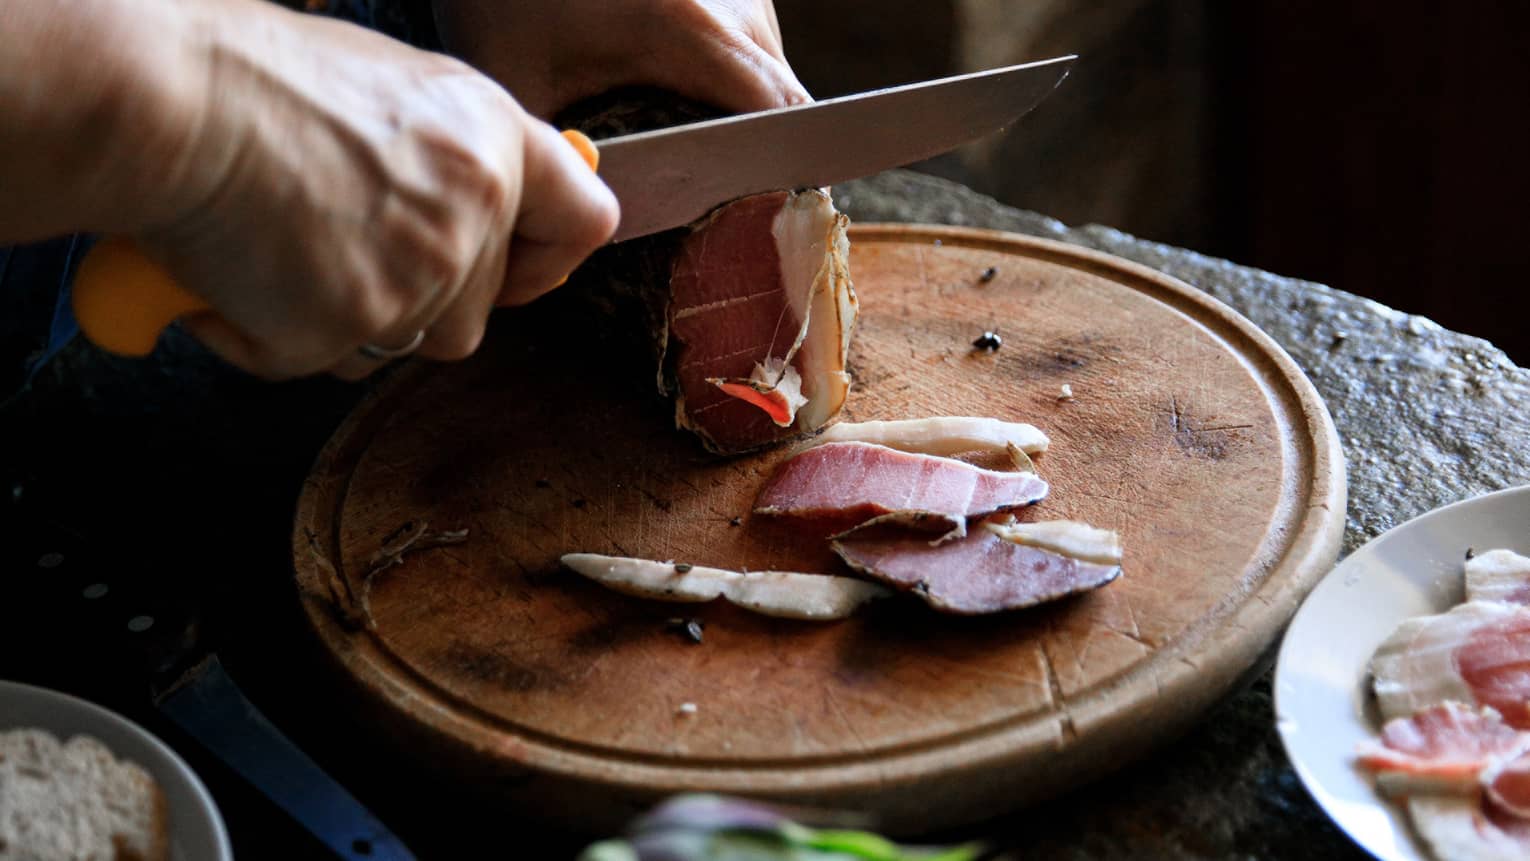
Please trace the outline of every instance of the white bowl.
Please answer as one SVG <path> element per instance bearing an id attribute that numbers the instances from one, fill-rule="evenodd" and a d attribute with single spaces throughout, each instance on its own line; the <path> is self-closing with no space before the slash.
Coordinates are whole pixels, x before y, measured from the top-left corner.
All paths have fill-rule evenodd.
<path id="1" fill-rule="evenodd" d="M 93 703 L 62 693 L 16 682 L 0 681 L 0 731 L 21 728 L 40 728 L 64 740 L 83 733 L 104 743 L 116 757 L 139 764 L 156 779 L 166 798 L 173 861 L 232 861 L 233 856 L 225 826 L 209 792 L 191 769 L 171 748 L 136 724 Z"/>
<path id="2" fill-rule="evenodd" d="M 1401 808 L 1382 799 L 1354 761 L 1355 744 L 1379 733 L 1379 722 L 1369 684 L 1368 665 L 1377 647 L 1406 619 L 1445 611 L 1462 600 L 1465 551 L 1506 548 L 1530 555 L 1530 486 L 1500 491 L 1442 507 L 1395 527 L 1354 552 L 1319 583 L 1294 617 L 1281 648 L 1275 676 L 1275 707 L 1278 729 L 1295 770 L 1316 802 L 1354 841 L 1383 861 L 1423 861 L 1427 858 Z"/>

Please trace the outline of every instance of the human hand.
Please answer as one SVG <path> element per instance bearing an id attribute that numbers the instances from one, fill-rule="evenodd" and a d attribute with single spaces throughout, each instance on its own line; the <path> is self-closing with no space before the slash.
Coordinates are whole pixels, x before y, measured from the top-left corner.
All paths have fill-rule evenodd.
<path id="1" fill-rule="evenodd" d="M 436 0 L 436 17 L 447 47 L 500 82 L 532 113 L 546 119 L 579 100 L 623 85 L 652 85 L 727 110 L 747 113 L 811 100 L 785 60 L 779 26 L 770 0 Z"/>
<path id="2" fill-rule="evenodd" d="M 351 380 L 376 370 L 377 362 L 357 352 L 362 345 L 399 346 L 424 332 L 420 355 L 455 360 L 475 351 L 493 305 L 526 303 L 550 289 L 614 232 L 618 216 L 615 198 L 556 131 L 530 116 L 495 83 L 453 58 L 422 52 L 346 23 L 294 13 L 254 0 L 213 0 L 174 5 L 177 14 L 196 16 L 180 59 L 180 97 L 140 123 L 171 124 L 185 133 L 145 135 L 160 151 L 135 155 L 173 166 L 138 222 L 124 225 L 183 286 L 206 299 L 216 312 L 184 319 L 192 334 L 234 364 L 263 377 L 278 378 L 328 371 Z"/>

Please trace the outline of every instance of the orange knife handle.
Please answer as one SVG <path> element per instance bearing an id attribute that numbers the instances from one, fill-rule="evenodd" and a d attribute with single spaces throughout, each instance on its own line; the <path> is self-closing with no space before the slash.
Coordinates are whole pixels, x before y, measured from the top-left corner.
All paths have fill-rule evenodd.
<path id="1" fill-rule="evenodd" d="M 72 288 L 73 310 L 81 330 L 89 340 L 104 350 L 123 356 L 144 357 L 152 352 L 161 332 L 177 318 L 190 313 L 210 310 L 205 300 L 181 288 L 165 269 L 145 256 L 130 238 L 110 237 L 99 240 L 79 265 Z"/>

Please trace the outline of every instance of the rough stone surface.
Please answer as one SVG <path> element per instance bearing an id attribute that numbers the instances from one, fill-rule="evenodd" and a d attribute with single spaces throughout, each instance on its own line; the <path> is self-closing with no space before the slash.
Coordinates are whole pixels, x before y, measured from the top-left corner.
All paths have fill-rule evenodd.
<path id="1" fill-rule="evenodd" d="M 83 344 L 72 347 L 28 393 L 0 410 L 0 472 L 30 517 L 62 522 L 74 542 L 106 549 L 109 573 L 75 572 L 78 583 L 10 568 L 0 596 L 36 610 L 0 630 L 0 676 L 78 688 L 82 665 L 60 659 L 44 668 L 50 650 L 71 644 L 80 584 L 133 577 L 168 581 L 208 602 L 225 659 L 253 699 L 408 839 L 422 857 L 455 857 L 503 836 L 505 811 L 476 812 L 418 787 L 393 787 L 376 779 L 376 752 L 356 748 L 352 732 L 325 719 L 323 679 L 299 671 L 312 660 L 294 630 L 286 541 L 293 504 L 310 461 L 363 388 L 319 380 L 276 386 L 255 383 L 208 360 L 186 337 L 175 335 L 147 363 L 107 360 Z M 1530 372 L 1516 367 L 1491 345 L 1321 285 L 1287 279 L 1096 227 L 1071 228 L 1046 217 L 1008 208 L 957 185 L 917 174 L 894 172 L 836 188 L 838 202 L 858 221 L 912 221 L 1003 229 L 1077 243 L 1146 264 L 1196 285 L 1246 315 L 1284 346 L 1313 380 L 1335 416 L 1349 465 L 1350 497 L 1346 552 L 1397 523 L 1445 503 L 1530 480 Z M 1267 674 L 1221 704 L 1188 737 L 1092 786 L 962 835 L 995 838 L 1016 858 L 1096 859 L 1363 858 L 1310 801 L 1281 753 Z M 221 797 L 241 856 L 306 858 L 291 827 L 215 770 L 203 771 Z M 37 546 L 19 528 L 5 547 L 23 559 L 61 549 L 74 560 L 76 546 Z M 572 842 L 551 843 L 543 857 L 568 857 Z"/>

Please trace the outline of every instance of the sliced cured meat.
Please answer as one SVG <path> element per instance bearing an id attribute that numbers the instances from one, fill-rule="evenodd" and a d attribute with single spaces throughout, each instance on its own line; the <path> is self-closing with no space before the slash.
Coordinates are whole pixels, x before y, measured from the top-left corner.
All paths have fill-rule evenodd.
<path id="1" fill-rule="evenodd" d="M 819 429 L 839 413 L 851 382 L 845 364 L 858 306 L 848 270 L 847 219 L 835 210 L 828 194 L 818 190 L 757 194 L 722 206 L 697 225 L 682 242 L 671 271 L 664 360 L 676 392 L 676 423 L 698 434 L 708 448 L 724 453 L 748 450 Z"/>
<path id="2" fill-rule="evenodd" d="M 1473 556 L 1465 562 L 1465 587 L 1467 599 L 1471 601 L 1497 601 L 1519 604 L 1530 604 L 1530 558 L 1506 549 L 1496 549 Z"/>
<path id="3" fill-rule="evenodd" d="M 921 419 L 854 422 L 839 422 L 824 430 L 815 440 L 820 443 L 841 442 L 865 442 L 909 452 L 946 456 L 975 452 L 1002 454 L 1012 445 L 1028 455 L 1045 452 L 1050 441 L 1042 431 L 1028 424 L 978 417 L 930 417 Z"/>
<path id="4" fill-rule="evenodd" d="M 1378 787 L 1386 794 L 1396 796 L 1420 792 L 1474 795 L 1478 792 L 1484 773 L 1530 749 L 1530 734 L 1507 726 L 1495 710 L 1470 708 L 1459 703 L 1449 702 L 1407 717 L 1391 720 L 1384 727 L 1379 740 L 1362 743 L 1357 751 L 1359 764 L 1376 774 Z"/>
<path id="5" fill-rule="evenodd" d="M 721 597 L 743 608 L 766 615 L 807 620 L 832 620 L 846 617 L 864 602 L 887 595 L 889 591 L 878 585 L 846 577 L 790 572 L 743 572 L 649 560 L 584 553 L 564 554 L 560 561 L 570 569 L 612 589 L 637 596 L 675 602 L 706 602 Z"/>
<path id="6" fill-rule="evenodd" d="M 1372 660 L 1373 688 L 1384 719 L 1402 718 L 1448 701 L 1490 706 L 1499 712 L 1507 725 L 1530 730 L 1530 608 L 1496 602 L 1473 601 L 1458 606 L 1446 613 L 1406 620 L 1378 649 Z"/>
<path id="7" fill-rule="evenodd" d="M 1530 608 L 1515 605 L 1513 613 L 1476 627 L 1455 650 L 1454 659 L 1460 675 L 1478 702 L 1492 707 L 1500 712 L 1509 725 L 1530 730 Z"/>
<path id="8" fill-rule="evenodd" d="M 1482 782 L 1488 797 L 1498 808 L 1516 818 L 1526 820 L 1530 826 L 1530 752 L 1526 752 L 1513 759 L 1498 763 L 1486 770 L 1482 777 Z"/>
<path id="9" fill-rule="evenodd" d="M 999 530 L 978 527 L 959 539 L 934 544 L 894 523 L 874 522 L 835 537 L 830 546 L 853 570 L 903 590 L 912 591 L 937 610 L 961 615 L 983 614 L 1032 606 L 1102 586 L 1120 576 L 1121 566 L 1080 560 L 1051 550 L 1003 539 Z"/>
<path id="10" fill-rule="evenodd" d="M 1428 844 L 1434 855 L 1443 861 L 1522 861 L 1530 856 L 1530 822 L 1516 819 L 1483 802 L 1481 796 L 1442 796 L 1416 795 L 1408 800 L 1408 809 L 1415 828 Z"/>
<path id="11" fill-rule="evenodd" d="M 956 535 L 964 534 L 967 519 L 1028 506 L 1044 498 L 1049 485 L 1033 473 L 986 470 L 947 458 L 903 452 L 877 445 L 850 442 L 824 444 L 807 449 L 783 463 L 756 498 L 757 513 L 862 522 L 870 518 L 894 512 L 924 512 L 949 519 L 957 525 Z"/>

